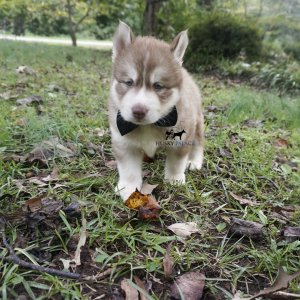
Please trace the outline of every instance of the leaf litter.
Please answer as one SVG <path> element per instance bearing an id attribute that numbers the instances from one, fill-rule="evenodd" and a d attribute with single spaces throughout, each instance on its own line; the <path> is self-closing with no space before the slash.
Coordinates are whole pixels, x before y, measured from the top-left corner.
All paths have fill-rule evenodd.
<path id="1" fill-rule="evenodd" d="M 271 286 L 264 289 L 260 291 L 254 295 L 246 298 L 241 296 L 240 292 L 239 291 L 236 295 L 235 293 L 233 300 L 253 300 L 259 297 L 262 297 L 271 295 L 279 291 L 281 291 L 287 289 L 292 281 L 300 276 L 300 270 L 290 275 L 286 273 L 282 267 L 279 268 L 279 269 L 277 278 Z"/>
<path id="2" fill-rule="evenodd" d="M 171 296 L 175 299 L 199 300 L 202 298 L 204 286 L 205 286 L 205 276 L 203 273 L 197 272 L 188 272 L 176 278 L 172 286 L 171 287 Z"/>
<path id="3" fill-rule="evenodd" d="M 125 202 L 125 205 L 129 208 L 133 210 L 137 210 L 138 212 L 137 216 L 139 220 L 144 220 L 157 219 L 161 210 L 161 207 L 156 200 L 151 194 L 151 192 L 158 186 L 156 185 L 144 184 L 140 191 L 136 190 L 137 191 L 133 192 Z M 147 193 L 143 193 L 141 191 L 143 191 Z"/>
<path id="4" fill-rule="evenodd" d="M 166 227 L 178 236 L 184 238 L 186 238 L 190 236 L 194 233 L 198 233 L 199 231 L 199 230 L 196 223 L 194 222 L 187 222 L 183 223 L 176 223 Z"/>

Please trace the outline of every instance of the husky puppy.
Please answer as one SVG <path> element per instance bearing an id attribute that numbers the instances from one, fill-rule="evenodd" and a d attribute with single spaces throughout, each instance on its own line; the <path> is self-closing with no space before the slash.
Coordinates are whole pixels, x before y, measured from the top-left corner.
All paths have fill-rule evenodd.
<path id="1" fill-rule="evenodd" d="M 164 177 L 166 181 L 176 184 L 185 184 L 185 171 L 187 167 L 199 170 L 203 163 L 204 127 L 200 93 L 195 83 L 189 74 L 182 66 L 182 61 L 188 42 L 187 30 L 180 32 L 170 44 L 152 37 L 135 37 L 128 25 L 120 21 L 113 40 L 113 76 L 111 82 L 109 106 L 109 118 L 113 150 L 117 163 L 119 178 L 116 190 L 124 201 L 137 189 L 142 187 L 142 164 L 144 155 L 153 157 L 158 147 L 163 146 L 167 152 Z M 176 140 L 170 143 L 167 133 L 183 131 L 180 143 Z M 163 141 L 167 142 L 165 147 Z"/>

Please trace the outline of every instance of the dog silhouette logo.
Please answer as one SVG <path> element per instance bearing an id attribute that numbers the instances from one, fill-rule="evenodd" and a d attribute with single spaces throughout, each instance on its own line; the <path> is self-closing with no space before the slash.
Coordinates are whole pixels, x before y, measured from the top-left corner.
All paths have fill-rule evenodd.
<path id="1" fill-rule="evenodd" d="M 180 139 L 178 140 L 182 140 L 182 136 L 185 132 L 186 134 L 186 131 L 184 129 L 180 131 L 176 132 L 172 129 L 168 130 L 166 132 L 166 140 L 176 140 L 176 136 L 177 137 Z"/>

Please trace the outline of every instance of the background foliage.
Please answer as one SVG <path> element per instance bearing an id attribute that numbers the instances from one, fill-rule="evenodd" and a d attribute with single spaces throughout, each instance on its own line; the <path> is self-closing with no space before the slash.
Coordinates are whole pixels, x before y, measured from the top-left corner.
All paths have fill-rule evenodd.
<path id="1" fill-rule="evenodd" d="M 277 89 L 279 93 L 289 92 L 298 93 L 300 84 L 300 68 L 299 64 L 300 56 L 300 0 L 253 0 L 249 1 L 233 0 L 164 0 L 159 2 L 159 9 L 155 13 L 155 27 L 153 33 L 157 36 L 169 41 L 181 30 L 189 28 L 190 43 L 186 57 L 185 66 L 191 71 L 210 71 L 217 72 L 223 76 L 238 77 L 265 88 L 272 88 Z M 69 35 L 69 30 L 67 7 L 67 1 L 51 0 L 38 1 L 34 0 L 0 0 L 0 30 L 6 33 L 12 33 L 18 35 L 30 34 L 48 36 Z M 78 22 L 87 8 L 91 6 L 91 10 L 87 18 L 76 29 L 76 34 L 81 38 L 111 39 L 119 19 L 128 23 L 132 28 L 135 34 L 142 34 L 146 18 L 145 10 L 152 1 L 142 0 L 135 1 L 123 0 L 102 1 L 96 0 L 71 0 L 74 23 Z"/>

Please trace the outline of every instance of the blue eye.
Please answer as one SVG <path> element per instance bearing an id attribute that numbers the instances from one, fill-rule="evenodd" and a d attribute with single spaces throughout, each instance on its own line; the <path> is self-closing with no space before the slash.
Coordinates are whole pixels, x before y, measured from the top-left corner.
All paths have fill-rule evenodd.
<path id="1" fill-rule="evenodd" d="M 164 88 L 163 85 L 162 85 L 158 82 L 157 82 L 153 84 L 154 89 L 158 91 L 159 91 Z"/>
<path id="2" fill-rule="evenodd" d="M 128 80 L 123 82 L 129 87 L 131 87 L 133 84 L 133 80 L 131 79 Z"/>

